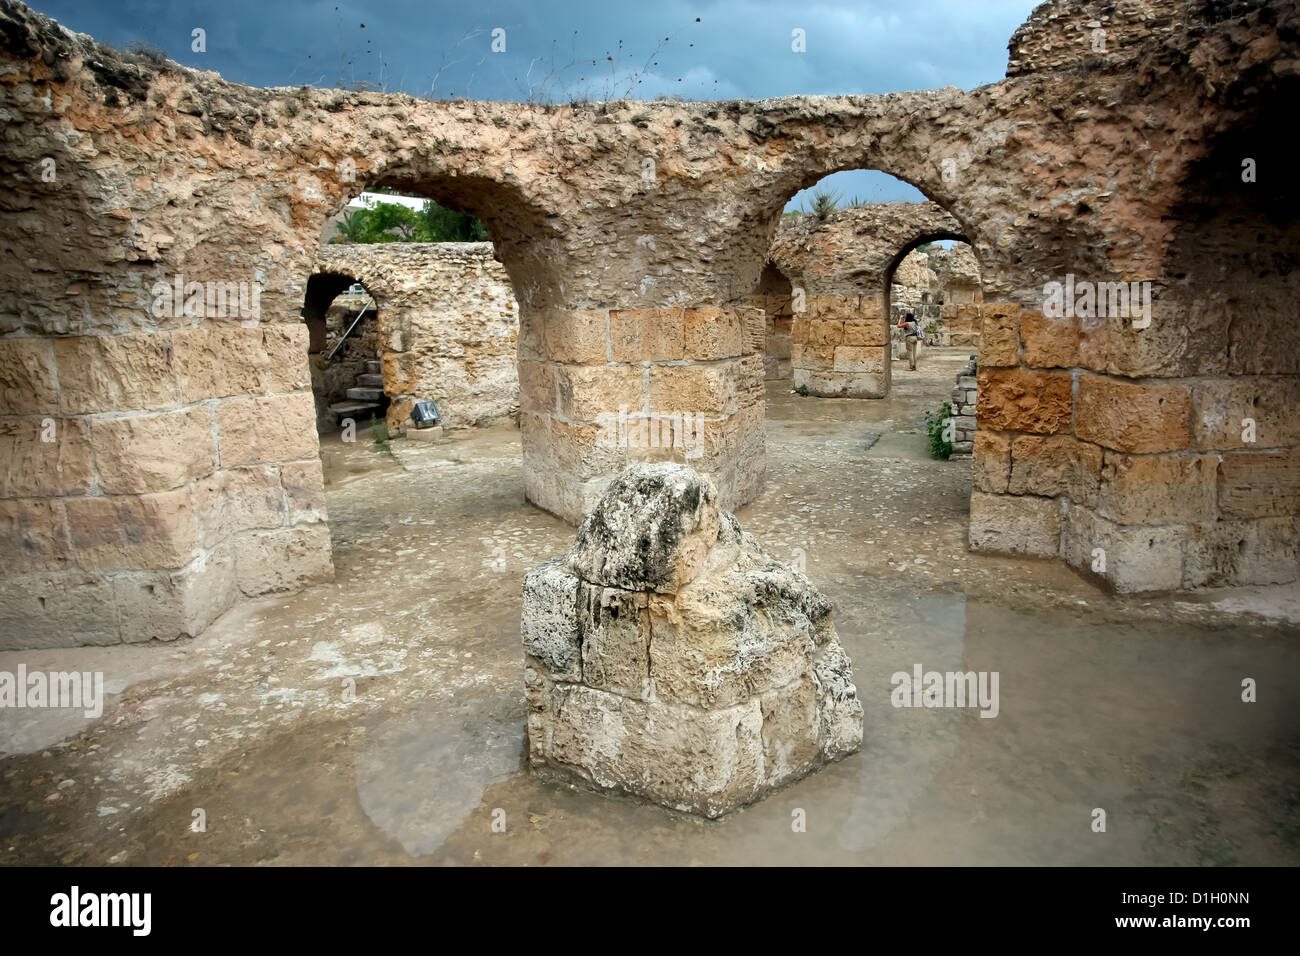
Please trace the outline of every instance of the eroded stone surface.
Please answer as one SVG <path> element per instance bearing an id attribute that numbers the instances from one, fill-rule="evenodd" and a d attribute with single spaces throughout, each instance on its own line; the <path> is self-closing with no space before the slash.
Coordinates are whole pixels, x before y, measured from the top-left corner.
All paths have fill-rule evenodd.
<path id="1" fill-rule="evenodd" d="M 564 771 L 602 789 L 632 793 L 676 809 L 716 817 L 758 799 L 766 793 L 861 747 L 863 710 L 852 681 L 852 666 L 835 633 L 829 604 L 803 575 L 775 560 L 719 506 L 713 481 L 680 464 L 636 465 L 613 484 L 580 528 L 571 554 L 536 567 L 525 579 L 522 622 L 531 762 L 536 769 Z"/>

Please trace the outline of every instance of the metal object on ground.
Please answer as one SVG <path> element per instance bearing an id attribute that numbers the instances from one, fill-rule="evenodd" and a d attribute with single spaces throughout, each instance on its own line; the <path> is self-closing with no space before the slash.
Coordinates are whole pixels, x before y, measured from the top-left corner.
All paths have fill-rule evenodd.
<path id="1" fill-rule="evenodd" d="M 417 428 L 431 427 L 440 424 L 440 414 L 436 404 L 433 400 L 423 400 L 415 403 L 410 415 Z"/>

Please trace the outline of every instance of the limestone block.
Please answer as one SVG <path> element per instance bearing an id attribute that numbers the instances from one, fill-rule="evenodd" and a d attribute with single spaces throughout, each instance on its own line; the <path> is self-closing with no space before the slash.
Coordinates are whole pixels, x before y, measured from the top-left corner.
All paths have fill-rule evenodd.
<path id="1" fill-rule="evenodd" d="M 1279 452 L 1232 452 L 1224 455 L 1219 466 L 1218 485 L 1218 501 L 1220 513 L 1225 517 L 1251 518 L 1300 514 L 1300 448 Z"/>
<path id="2" fill-rule="evenodd" d="M 793 373 L 793 383 L 796 389 L 806 386 L 811 394 L 823 397 L 844 397 L 883 398 L 887 390 L 887 373 L 856 373 L 812 370 L 795 366 Z"/>
<path id="3" fill-rule="evenodd" d="M 238 595 L 233 558 L 227 549 L 220 549 L 192 562 L 187 567 L 174 572 L 140 571 L 113 575 L 113 597 L 120 626 L 120 640 L 126 644 L 153 640 L 166 641 L 197 635 L 232 605 Z"/>
<path id="4" fill-rule="evenodd" d="M 322 464 L 318 459 L 299 462 L 289 462 L 281 464 L 280 475 L 288 512 L 285 523 L 291 525 L 323 522 L 327 520 L 327 513 Z M 417 433 L 417 429 L 409 429 L 408 437 Z"/>
<path id="5" fill-rule="evenodd" d="M 843 343 L 844 337 L 845 322 L 841 320 L 815 318 L 810 321 L 809 328 L 809 343 L 815 345 L 837 346 Z"/>
<path id="6" fill-rule="evenodd" d="M 31 499 L 0 499 L 0 566 L 7 574 L 60 569 L 68 565 L 70 558 L 67 539 L 65 502 L 58 499 L 35 498 Z"/>
<path id="7" fill-rule="evenodd" d="M 172 360 L 173 340 L 169 333 L 62 337 L 52 341 L 57 366 L 61 406 L 64 412 L 74 414 L 147 409 L 174 405 L 178 398 L 176 375 Z"/>
<path id="8" fill-rule="evenodd" d="M 1042 434 L 1050 434 L 1068 431 L 1071 423 L 1072 397 L 1072 381 L 1069 373 L 1018 369 L 981 369 L 978 374 L 977 415 L 982 427 Z"/>
<path id="9" fill-rule="evenodd" d="M 737 402 L 737 382 L 742 366 L 740 360 L 715 364 L 675 366 L 653 366 L 650 370 L 650 410 L 655 411 L 682 411 L 698 415 L 713 416 L 729 413 L 735 410 Z"/>
<path id="10" fill-rule="evenodd" d="M 1052 497 L 1067 495 L 1074 501 L 1091 506 L 1095 504 L 1103 457 L 1102 449 L 1098 446 L 1079 441 L 1071 436 L 1037 436 L 1021 435 L 1013 440 L 1011 448 L 1011 472 L 1007 489 L 1010 494 Z"/>
<path id="11" fill-rule="evenodd" d="M 609 313 L 609 329 L 611 357 L 614 362 L 648 362 L 681 360 L 685 354 L 685 335 L 686 321 L 683 309 L 677 308 L 613 310 Z"/>
<path id="12" fill-rule="evenodd" d="M 740 356 L 744 347 L 744 323 L 741 315 L 734 310 L 721 308 L 698 308 L 685 310 L 684 347 L 684 357 L 695 360 L 713 360 Z"/>
<path id="13" fill-rule="evenodd" d="M 622 408 L 639 411 L 644 408 L 643 368 L 633 366 L 586 366 L 564 365 L 555 367 L 558 390 L 558 402 L 559 414 L 573 421 L 595 422 L 602 416 L 617 416 Z"/>
<path id="14" fill-rule="evenodd" d="M 867 347 L 859 346 L 837 346 L 834 351 L 833 369 L 838 372 L 859 373 L 882 373 L 884 366 L 884 351 L 878 346 Z"/>
<path id="15" fill-rule="evenodd" d="M 247 532 L 235 538 L 236 571 L 239 590 L 251 597 L 273 592 L 295 591 L 312 584 L 333 580 L 333 571 L 329 531 L 325 525 L 307 525 L 284 530 Z"/>
<path id="16" fill-rule="evenodd" d="M 1182 525 L 1159 526 L 1124 526 L 1111 521 L 1082 505 L 1072 505 L 1065 520 L 1062 555 L 1072 565 L 1089 574 L 1100 574 L 1117 591 L 1123 593 L 1177 589 L 1181 585 L 1184 541 L 1188 530 Z M 1099 560 L 1104 560 L 1104 573 L 1091 570 Z"/>
<path id="17" fill-rule="evenodd" d="M 610 360 L 608 325 L 610 318 L 604 310 L 549 310 L 542 314 L 545 348 L 543 357 L 558 362 L 577 364 L 602 364 Z"/>
<path id="18" fill-rule="evenodd" d="M 970 545 L 972 550 L 1054 557 L 1060 553 L 1061 508 L 1054 499 L 973 492 L 970 505 Z"/>
<path id="19" fill-rule="evenodd" d="M 176 490 L 149 494 L 70 498 L 66 503 L 70 537 L 78 565 L 86 570 L 167 569 L 183 567 L 193 559 L 199 540 L 192 491 L 186 487 Z"/>
<path id="20" fill-rule="evenodd" d="M 1193 388 L 1193 431 L 1195 448 L 1209 450 L 1229 450 L 1254 447 L 1263 449 L 1300 445 L 1300 416 L 1295 413 L 1300 407 L 1300 378 L 1251 376 L 1246 378 L 1224 379 L 1198 382 Z M 1248 418 L 1255 422 L 1254 443 L 1244 440 L 1245 428 L 1242 420 Z"/>
<path id="21" fill-rule="evenodd" d="M 268 359 L 266 378 L 266 390 L 275 393 L 300 391 L 311 387 L 310 378 L 306 359 L 308 352 L 308 328 L 304 322 L 268 324 L 261 329 L 263 349 Z"/>
<path id="22" fill-rule="evenodd" d="M 121 641 L 114 601 L 113 584 L 104 576 L 75 569 L 22 573 L 10 573 L 0 577 L 0 650 L 10 650 L 117 644 Z M 13 565 L 5 563 L 6 570 L 17 571 Z"/>
<path id="23" fill-rule="evenodd" d="M 181 401 L 189 403 L 203 400 L 264 391 L 271 361 L 264 343 L 261 328 L 229 327 L 209 327 L 175 332 L 172 336 L 177 383 Z M 302 354 L 293 357 L 300 362 L 307 349 L 304 341 Z"/>
<path id="24" fill-rule="evenodd" d="M 52 414 L 58 411 L 58 393 L 55 387 L 55 362 L 50 340 L 32 338 L 0 338 L 0 414 L 9 415 L 36 414 Z"/>
<path id="25" fill-rule="evenodd" d="M 223 468 L 262 463 L 314 458 L 319 455 L 319 444 L 315 427 L 315 411 L 311 395 L 305 392 L 271 397 L 242 397 L 228 399 L 218 404 L 216 412 L 220 463 Z"/>
<path id="26" fill-rule="evenodd" d="M 93 422 L 91 436 L 101 489 L 108 494 L 125 494 L 174 489 L 190 480 L 212 473 L 215 461 L 215 447 L 212 435 L 211 413 L 207 405 L 196 405 L 171 411 L 118 418 L 97 419 Z"/>
<path id="27" fill-rule="evenodd" d="M 523 586 L 524 599 L 521 620 L 521 631 L 525 653 L 538 660 L 553 681 L 580 681 L 582 677 L 581 638 L 578 626 L 578 597 L 579 579 L 567 569 L 567 558 L 560 557 L 538 566 L 526 575 Z"/>
<path id="28" fill-rule="evenodd" d="M 582 524 L 570 554 L 537 567 L 525 578 L 522 622 L 530 761 L 537 771 L 574 776 L 598 788 L 635 794 L 674 808 L 713 817 L 733 810 L 821 765 L 860 749 L 863 709 L 852 681 L 852 667 L 836 636 L 829 604 L 804 576 L 772 559 L 718 503 L 720 493 L 713 480 L 679 464 L 635 465 L 611 484 Z M 749 412 L 737 416 L 733 434 L 746 436 Z M 761 405 L 752 418 L 761 425 Z"/>
<path id="29" fill-rule="evenodd" d="M 888 334 L 885 324 L 879 320 L 860 320 L 856 321 L 845 321 L 843 329 L 843 344 L 847 346 L 884 346 L 888 344 Z"/>
<path id="30" fill-rule="evenodd" d="M 1020 335 L 1023 345 L 1022 365 L 1032 368 L 1069 368 L 1078 364 L 1078 349 L 1079 333 L 1076 319 L 1045 317 L 1041 311 L 1023 310 L 1020 316 Z"/>
<path id="31" fill-rule="evenodd" d="M 1080 438 L 1120 452 L 1149 453 L 1183 450 L 1190 445 L 1191 389 L 1182 385 L 1144 385 L 1104 376 L 1086 374 L 1079 377 L 1074 433 Z"/>
<path id="32" fill-rule="evenodd" d="M 1216 485 L 1218 458 L 1212 455 L 1173 455 L 1135 456 L 1106 451 L 1096 508 L 1099 515 L 1124 525 L 1213 522 L 1217 516 Z"/>
<path id="33" fill-rule="evenodd" d="M 1020 307 L 1014 304 L 1000 303 L 989 303 L 982 306 L 968 307 L 981 310 L 982 320 L 980 328 L 979 363 L 981 367 L 1009 367 L 1018 365 Z"/>
<path id="34" fill-rule="evenodd" d="M 579 527 L 569 562 L 569 570 L 587 582 L 634 591 L 677 592 L 699 574 L 719 532 L 717 490 L 711 482 L 694 478 L 692 470 L 674 465 L 646 465 L 634 467 L 608 489 L 599 509 L 588 516 Z M 653 542 L 646 542 L 636 535 L 648 515 L 653 515 Z"/>
<path id="35" fill-rule="evenodd" d="M 84 419 L 67 419 L 50 416 L 0 420 L 0 461 L 5 465 L 0 471 L 0 498 L 37 497 L 86 494 L 91 490 L 94 474 L 87 425 Z"/>
<path id="36" fill-rule="evenodd" d="M 1251 520 L 1230 520 L 1193 525 L 1188 530 L 1184 547 L 1182 588 L 1286 584 L 1300 579 L 1300 518 L 1280 517 Z"/>

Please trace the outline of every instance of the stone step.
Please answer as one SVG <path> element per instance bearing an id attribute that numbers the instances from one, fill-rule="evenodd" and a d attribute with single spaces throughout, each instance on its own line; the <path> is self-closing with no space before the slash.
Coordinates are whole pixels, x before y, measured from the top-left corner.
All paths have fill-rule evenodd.
<path id="1" fill-rule="evenodd" d="M 339 423 L 346 418 L 351 418 L 359 426 L 368 425 L 372 414 L 380 421 L 384 420 L 387 410 L 381 405 L 365 402 L 341 402 L 329 405 L 329 410 Z"/>
<path id="2" fill-rule="evenodd" d="M 382 388 L 383 384 L 383 378 L 381 373 L 366 373 L 358 376 L 357 380 L 357 384 L 361 386 L 374 387 Z"/>
<path id="3" fill-rule="evenodd" d="M 379 374 L 382 370 L 382 362 L 375 360 L 368 360 L 366 363 L 366 372 L 370 374 Z"/>
<path id="4" fill-rule="evenodd" d="M 382 388 L 368 387 L 353 387 L 346 390 L 346 397 L 351 400 L 374 403 L 381 401 L 384 397 L 384 392 Z"/>

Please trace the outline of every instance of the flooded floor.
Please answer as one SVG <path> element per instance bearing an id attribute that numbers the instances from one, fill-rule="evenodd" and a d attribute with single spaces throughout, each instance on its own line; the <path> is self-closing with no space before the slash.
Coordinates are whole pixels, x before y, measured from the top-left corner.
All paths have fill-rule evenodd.
<path id="1" fill-rule="evenodd" d="M 0 863 L 249 864 L 1031 864 L 1296 865 L 1300 860 L 1300 595 L 1295 587 L 1130 597 L 1109 596 L 1058 563 L 970 554 L 965 546 L 971 463 L 930 460 L 920 416 L 946 399 L 964 351 L 926 349 L 918 372 L 896 371 L 893 396 L 883 401 L 801 398 L 785 383 L 768 383 L 768 481 L 761 499 L 738 512 L 741 523 L 781 559 L 806 562 L 806 574 L 830 598 L 865 710 L 863 750 L 747 809 L 711 823 L 638 802 L 540 782 L 527 772 L 519 621 L 522 576 L 533 565 L 568 549 L 575 529 L 523 502 L 518 430 L 509 424 L 455 433 L 439 444 L 322 441 L 337 580 L 294 595 L 248 603 L 228 613 L 198 639 L 163 645 L 0 653 L 0 670 L 101 670 L 111 692 L 97 721 L 72 711 L 0 710 Z M 891 674 L 922 670 L 998 672 L 998 713 L 985 719 L 977 709 L 894 707 Z M 1242 702 L 1245 679 L 1256 681 L 1257 702 Z"/>

